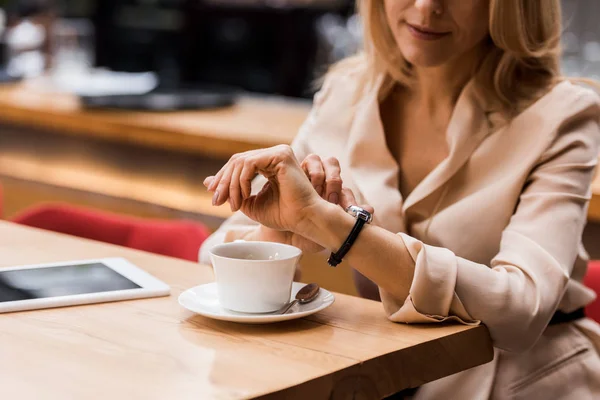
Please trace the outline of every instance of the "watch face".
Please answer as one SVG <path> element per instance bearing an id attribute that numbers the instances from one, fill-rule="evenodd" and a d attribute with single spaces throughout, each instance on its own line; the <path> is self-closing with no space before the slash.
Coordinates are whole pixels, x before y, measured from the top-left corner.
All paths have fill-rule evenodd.
<path id="1" fill-rule="evenodd" d="M 359 218 L 363 220 L 367 223 L 371 223 L 372 221 L 372 217 L 371 213 L 360 207 L 356 206 L 349 206 L 346 210 L 347 212 L 356 218 Z"/>

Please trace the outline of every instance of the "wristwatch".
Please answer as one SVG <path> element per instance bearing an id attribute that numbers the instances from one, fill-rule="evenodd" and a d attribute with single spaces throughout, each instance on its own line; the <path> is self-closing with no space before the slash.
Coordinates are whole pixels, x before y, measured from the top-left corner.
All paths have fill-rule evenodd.
<path id="1" fill-rule="evenodd" d="M 351 205 L 345 211 L 356 218 L 356 222 L 349 235 L 338 251 L 334 253 L 332 252 L 328 260 L 328 264 L 332 267 L 335 267 L 341 263 L 343 258 L 348 252 L 360 233 L 365 224 L 370 224 L 373 218 L 372 214 L 360 207 Z"/>

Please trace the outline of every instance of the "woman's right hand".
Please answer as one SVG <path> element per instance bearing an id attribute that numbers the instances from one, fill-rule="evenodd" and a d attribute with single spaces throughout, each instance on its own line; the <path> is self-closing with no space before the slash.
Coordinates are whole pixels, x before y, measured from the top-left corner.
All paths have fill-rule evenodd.
<path id="1" fill-rule="evenodd" d="M 312 185 L 320 196 L 331 203 L 338 204 L 341 198 L 343 182 L 341 178 L 341 170 L 339 162 L 336 158 L 332 157 L 323 160 L 318 155 L 312 154 L 304 159 L 301 164 L 302 169 L 309 179 Z M 322 251 L 323 247 L 312 241 L 292 232 L 275 230 L 261 225 L 251 234 L 253 239 L 278 242 L 292 245 L 299 248 L 303 251 L 309 253 L 316 253 Z"/>

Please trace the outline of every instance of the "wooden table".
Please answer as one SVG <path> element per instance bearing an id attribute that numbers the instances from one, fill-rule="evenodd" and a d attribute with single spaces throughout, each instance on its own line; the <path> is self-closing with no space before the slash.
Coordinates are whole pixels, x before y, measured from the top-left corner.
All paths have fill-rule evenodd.
<path id="1" fill-rule="evenodd" d="M 490 361 L 493 355 L 490 337 L 486 328 L 456 325 L 414 326 L 392 323 L 387 320 L 379 303 L 337 293 L 333 307 L 309 318 L 271 325 L 252 326 L 215 321 L 190 313 L 178 305 L 177 297 L 184 289 L 213 280 L 212 270 L 208 267 L 108 245 L 0 222 L 0 267 L 22 264 L 114 256 L 123 256 L 173 287 L 170 297 L 6 314 L 0 314 L 0 386 L 3 398 L 36 399 L 96 398 L 111 399 L 129 398 L 152 399 L 232 399 L 262 397 L 273 399 L 376 399 Z"/>

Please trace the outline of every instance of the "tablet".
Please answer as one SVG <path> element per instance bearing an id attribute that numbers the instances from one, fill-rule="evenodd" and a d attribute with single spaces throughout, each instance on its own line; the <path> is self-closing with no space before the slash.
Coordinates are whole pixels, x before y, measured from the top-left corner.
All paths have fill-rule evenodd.
<path id="1" fill-rule="evenodd" d="M 105 258 L 103 259 L 83 260 L 46 264 L 28 265 L 4 268 L 0 268 L 0 313 L 105 302 L 164 296 L 169 295 L 170 290 L 167 285 L 123 258 Z"/>

